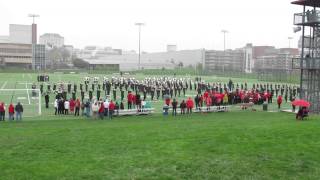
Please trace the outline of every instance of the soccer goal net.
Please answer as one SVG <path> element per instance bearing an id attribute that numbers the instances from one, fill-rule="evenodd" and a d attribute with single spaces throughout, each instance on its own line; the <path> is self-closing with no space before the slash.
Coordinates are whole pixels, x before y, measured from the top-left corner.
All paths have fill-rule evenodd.
<path id="1" fill-rule="evenodd" d="M 11 103 L 15 106 L 19 101 L 23 106 L 23 110 L 24 108 L 23 115 L 25 117 L 32 117 L 41 115 L 41 97 L 40 90 L 38 89 L 0 89 L 0 102 L 4 102 L 6 109 L 6 117 L 8 112 L 8 108 Z"/>

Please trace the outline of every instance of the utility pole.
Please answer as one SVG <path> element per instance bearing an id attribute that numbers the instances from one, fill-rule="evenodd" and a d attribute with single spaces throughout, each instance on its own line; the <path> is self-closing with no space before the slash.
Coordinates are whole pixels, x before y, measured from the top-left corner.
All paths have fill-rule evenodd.
<path id="1" fill-rule="evenodd" d="M 224 35 L 224 52 L 226 49 L 226 33 L 230 33 L 226 30 L 223 30 L 221 31 Z"/>
<path id="2" fill-rule="evenodd" d="M 292 37 L 288 37 L 289 43 L 289 48 L 291 48 L 291 40 L 294 38 Z"/>
<path id="3" fill-rule="evenodd" d="M 37 24 L 35 24 L 35 18 L 40 17 L 39 15 L 35 14 L 29 14 L 28 17 L 32 18 L 32 27 L 31 25 L 32 30 L 31 34 L 32 50 L 32 67 L 33 69 L 37 69 L 40 70 L 40 66 L 42 65 L 37 65 L 36 62 L 35 54 L 37 51 Z"/>
<path id="4" fill-rule="evenodd" d="M 141 66 L 140 68 L 141 64 L 141 26 L 144 26 L 146 24 L 142 23 L 135 23 L 136 27 L 137 25 L 139 29 L 139 53 L 138 66 L 138 70 L 140 70 Z"/>
<path id="5" fill-rule="evenodd" d="M 35 14 L 29 14 L 28 17 L 32 18 L 32 44 L 37 44 L 37 25 L 35 23 L 35 18 L 41 17 L 39 15 Z"/>

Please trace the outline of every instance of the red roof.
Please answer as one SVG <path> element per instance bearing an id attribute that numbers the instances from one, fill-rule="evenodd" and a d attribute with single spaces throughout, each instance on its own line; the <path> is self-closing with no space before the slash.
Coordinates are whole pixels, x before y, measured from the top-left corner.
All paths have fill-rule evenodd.
<path id="1" fill-rule="evenodd" d="M 314 7 L 320 7 L 320 1 L 318 0 L 298 0 L 291 2 L 291 4 L 302 5 Z"/>

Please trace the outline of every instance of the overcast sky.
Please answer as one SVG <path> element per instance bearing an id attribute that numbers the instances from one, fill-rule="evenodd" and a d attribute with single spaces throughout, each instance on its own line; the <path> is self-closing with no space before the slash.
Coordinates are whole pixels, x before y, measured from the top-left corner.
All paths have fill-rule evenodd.
<path id="1" fill-rule="evenodd" d="M 223 49 L 223 38 L 222 29 L 228 30 L 227 39 L 227 48 L 243 47 L 247 42 L 256 45 L 273 45 L 277 47 L 288 47 L 289 42 L 288 37 L 293 36 L 292 46 L 297 47 L 298 34 L 293 34 L 293 13 L 299 12 L 303 9 L 289 3 L 293 0 L 54 0 L 0 0 L 0 35 L 8 35 L 9 24 L 31 24 L 32 20 L 26 16 L 30 13 L 35 13 L 41 16 L 37 21 L 38 27 L 38 34 L 49 33 L 58 33 L 65 37 L 65 43 L 73 45 L 78 48 L 82 48 L 87 45 L 110 46 L 127 50 L 138 50 L 138 28 L 134 26 L 134 22 L 143 22 L 147 24 L 142 29 L 142 51 L 154 52 L 159 51 L 165 51 L 167 44 L 176 44 L 179 50 L 184 49 L 197 49 L 201 48 L 212 49 Z"/>

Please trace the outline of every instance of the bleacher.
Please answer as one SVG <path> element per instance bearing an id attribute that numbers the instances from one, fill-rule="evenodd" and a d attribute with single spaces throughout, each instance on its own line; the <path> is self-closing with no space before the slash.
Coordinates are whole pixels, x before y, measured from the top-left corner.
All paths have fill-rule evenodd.
<path id="1" fill-rule="evenodd" d="M 198 107 L 196 110 L 194 107 L 193 111 L 196 113 L 205 112 L 228 112 L 230 108 L 230 106 L 210 106 L 209 108 L 205 106 L 203 107 Z"/>
<path id="2" fill-rule="evenodd" d="M 130 116 L 137 115 L 135 116 L 142 115 L 149 115 L 153 113 L 154 113 L 154 108 L 144 108 L 139 111 L 136 109 L 131 109 L 119 110 L 115 110 L 114 115 L 117 116 Z"/>
<path id="3" fill-rule="evenodd" d="M 248 102 L 250 103 L 241 103 L 240 105 L 240 109 L 245 110 L 246 109 L 250 109 L 251 108 L 252 109 L 254 105 L 254 103 L 252 102 Z"/>
<path id="4" fill-rule="evenodd" d="M 148 115 L 152 114 L 156 111 L 155 110 L 154 108 L 144 108 L 139 111 L 136 109 L 131 109 L 119 110 L 115 110 L 114 115 L 115 116 L 131 116 Z M 230 108 L 230 106 L 212 106 L 208 109 L 205 105 L 204 107 L 193 108 L 193 112 L 195 113 L 206 112 L 228 112 Z M 181 109 L 179 108 L 177 108 L 177 114 L 181 112 Z M 168 110 L 172 112 L 172 107 Z M 186 112 L 187 114 L 187 110 L 186 108 Z"/>
<path id="5" fill-rule="evenodd" d="M 210 106 L 210 108 L 208 108 L 205 106 L 202 107 L 194 108 L 193 107 L 192 112 L 196 113 L 205 112 L 228 112 L 230 110 L 230 106 Z M 177 114 L 181 112 L 181 109 L 179 108 L 177 108 Z M 173 112 L 172 111 L 172 107 L 170 107 L 169 111 Z M 186 114 L 187 113 L 187 109 L 185 109 Z"/>

